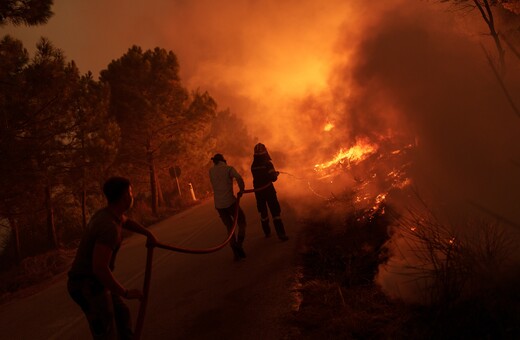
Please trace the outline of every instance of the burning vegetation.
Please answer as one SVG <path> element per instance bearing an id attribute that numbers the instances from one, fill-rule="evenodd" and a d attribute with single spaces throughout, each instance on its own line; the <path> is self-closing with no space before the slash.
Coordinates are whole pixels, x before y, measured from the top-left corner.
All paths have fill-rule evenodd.
<path id="1" fill-rule="evenodd" d="M 324 102 L 321 110 L 314 100 L 309 112 L 337 111 L 344 112 L 333 117 L 335 125 L 333 130 L 320 129 L 320 136 L 314 139 L 323 143 L 314 155 L 307 186 L 315 201 L 306 206 L 307 241 L 303 263 L 303 277 L 299 279 L 303 298 L 295 323 L 302 334 L 327 334 L 333 338 L 515 338 L 519 336 L 520 294 L 517 288 L 519 282 L 520 255 L 513 245 L 519 241 L 518 172 L 520 126 L 517 115 L 517 99 L 510 96 L 512 89 L 519 90 L 520 65 L 516 48 L 510 48 L 502 60 L 500 56 L 504 51 L 491 40 L 477 42 L 459 26 L 450 26 L 451 14 L 438 21 L 418 8 L 404 10 L 394 3 L 384 8 L 357 44 L 348 65 L 339 67 L 332 90 L 339 97 Z M 464 23 L 474 23 L 495 13 L 495 25 L 502 25 L 503 39 L 519 43 L 518 18 L 500 8 L 500 2 L 462 1 L 452 3 L 451 10 L 459 5 L 476 15 Z M 311 309 L 320 305 L 322 314 Z"/>
<path id="2" fill-rule="evenodd" d="M 346 338 L 375 338 L 426 337 L 454 338 L 500 336 L 508 337 L 518 334 L 518 290 L 511 288 L 520 282 L 515 272 L 513 233 L 502 222 L 487 218 L 455 221 L 435 214 L 432 209 L 419 195 L 411 177 L 418 146 L 411 144 L 396 145 L 392 140 L 381 138 L 375 143 L 365 138 L 360 138 L 349 148 L 341 148 L 330 160 L 314 165 L 314 179 L 307 180 L 317 206 L 303 219 L 307 227 L 301 273 L 296 290 L 302 297 L 295 314 L 293 335 L 311 338 L 325 332 L 328 336 Z M 468 223 L 467 228 L 453 223 Z M 348 187 L 334 183 L 351 183 Z M 347 176 L 351 181 L 341 180 Z"/>

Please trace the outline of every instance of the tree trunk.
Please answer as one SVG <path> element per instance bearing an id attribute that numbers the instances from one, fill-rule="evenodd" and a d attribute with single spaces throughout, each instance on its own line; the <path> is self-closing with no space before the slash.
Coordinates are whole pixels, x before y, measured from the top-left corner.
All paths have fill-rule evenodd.
<path id="1" fill-rule="evenodd" d="M 14 253 L 16 265 L 17 263 L 18 265 L 21 261 L 21 249 L 20 242 L 19 229 L 17 221 L 13 218 L 9 218 L 9 222 L 13 235 L 14 250 L 15 254 Z"/>
<path id="2" fill-rule="evenodd" d="M 83 230 L 85 230 L 87 225 L 86 208 L 86 194 L 85 179 L 83 180 L 82 195 L 81 203 L 82 205 L 82 224 Z"/>
<path id="3" fill-rule="evenodd" d="M 83 166 L 82 173 L 82 196 L 81 200 L 82 208 L 82 224 L 83 230 L 86 230 L 87 223 L 86 210 L 87 212 L 86 205 L 86 201 L 87 197 L 86 192 L 86 162 L 85 147 L 85 143 L 84 132 L 82 131 L 81 143 L 82 147 L 82 168 Z"/>
<path id="4" fill-rule="evenodd" d="M 175 178 L 177 186 L 179 197 L 180 198 L 182 197 L 181 193 L 181 189 L 177 174 L 176 169 L 175 171 Z"/>
<path id="5" fill-rule="evenodd" d="M 494 18 L 492 10 L 488 0 L 483 0 L 482 4 L 477 0 L 473 0 L 474 3 L 480 12 L 490 31 L 490 34 L 494 41 L 499 57 L 499 74 L 504 77 L 505 71 L 505 51 L 502 46 L 498 32 L 496 31 Z"/>
<path id="6" fill-rule="evenodd" d="M 55 226 L 54 215 L 54 211 L 52 201 L 51 192 L 51 188 L 48 184 L 45 189 L 46 204 L 47 218 L 47 224 L 48 240 L 50 249 L 58 249 L 58 243 Z"/>
<path id="7" fill-rule="evenodd" d="M 164 206 L 164 198 L 162 189 L 160 181 L 156 173 L 156 181 L 158 197 L 158 206 L 160 207 Z"/>
<path id="8" fill-rule="evenodd" d="M 152 213 L 157 216 L 157 208 L 158 202 L 157 195 L 157 191 L 156 174 L 153 153 L 148 150 L 147 152 L 147 156 L 149 167 L 150 184 L 151 192 L 151 203 Z"/>

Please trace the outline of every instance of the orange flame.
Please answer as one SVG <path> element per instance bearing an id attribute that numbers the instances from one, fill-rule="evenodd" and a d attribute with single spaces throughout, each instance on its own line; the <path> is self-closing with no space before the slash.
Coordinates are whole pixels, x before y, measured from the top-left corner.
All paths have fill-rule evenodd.
<path id="1" fill-rule="evenodd" d="M 331 131 L 334 127 L 335 126 L 331 123 L 329 122 L 324 126 L 323 131 L 327 132 Z"/>
<path id="2" fill-rule="evenodd" d="M 321 171 L 330 167 L 334 165 L 341 164 L 345 163 L 358 162 L 363 160 L 377 151 L 377 145 L 373 144 L 366 140 L 358 140 L 356 144 L 350 148 L 346 150 L 341 148 L 337 155 L 331 160 L 320 164 L 315 165 L 315 171 Z"/>

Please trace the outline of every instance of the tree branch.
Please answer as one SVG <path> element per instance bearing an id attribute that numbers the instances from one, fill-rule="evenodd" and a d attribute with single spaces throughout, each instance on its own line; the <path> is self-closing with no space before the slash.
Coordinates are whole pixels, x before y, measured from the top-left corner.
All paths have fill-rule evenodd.
<path id="1" fill-rule="evenodd" d="M 498 81 L 500 86 L 508 101 L 511 107 L 519 118 L 520 118 L 520 111 L 516 105 L 506 86 L 502 77 L 499 72 L 496 68 L 491 58 L 491 57 L 485 48 L 481 45 L 487 58 L 489 64 L 495 76 Z"/>

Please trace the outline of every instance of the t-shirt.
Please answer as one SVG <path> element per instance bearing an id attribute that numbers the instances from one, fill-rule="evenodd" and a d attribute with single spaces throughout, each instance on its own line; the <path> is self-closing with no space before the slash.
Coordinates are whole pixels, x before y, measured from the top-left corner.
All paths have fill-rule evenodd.
<path id="1" fill-rule="evenodd" d="M 107 208 L 103 208 L 95 213 L 90 220 L 78 247 L 75 259 L 69 272 L 69 277 L 89 277 L 94 276 L 92 263 L 94 247 L 96 243 L 100 243 L 109 247 L 113 250 L 112 257 L 110 263 L 110 269 L 114 271 L 115 259 L 122 241 L 122 221 L 112 212 Z"/>
<path id="2" fill-rule="evenodd" d="M 219 162 L 210 169 L 209 174 L 211 183 L 213 188 L 215 208 L 218 209 L 224 209 L 230 207 L 235 203 L 236 199 L 233 192 L 233 178 L 235 178 L 241 191 L 243 191 L 245 187 L 243 179 L 233 167 L 229 166 L 224 162 Z"/>

